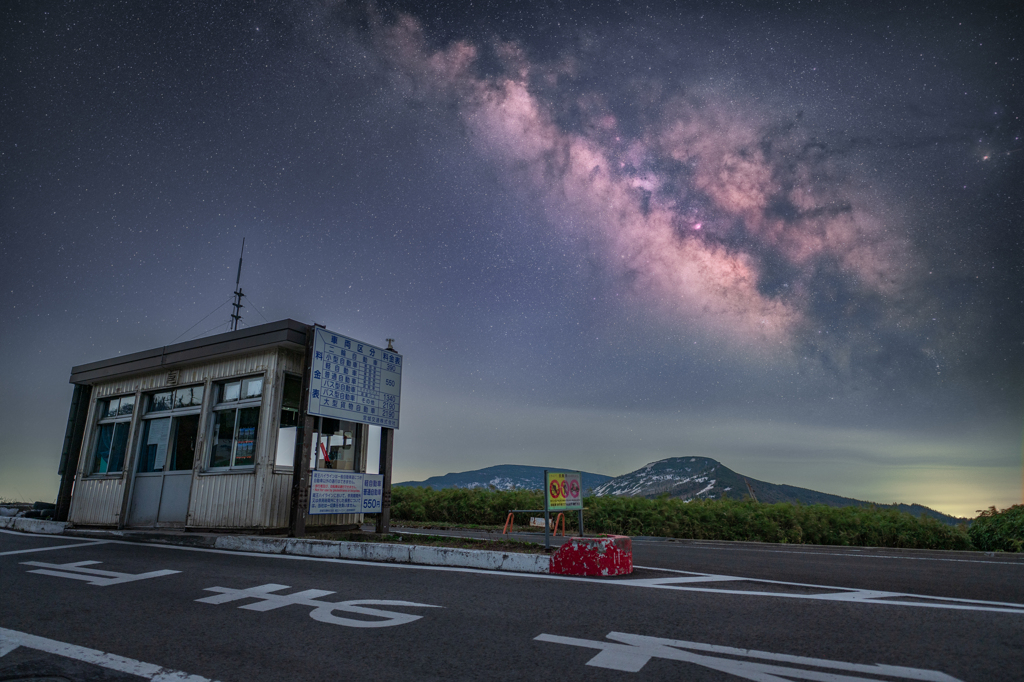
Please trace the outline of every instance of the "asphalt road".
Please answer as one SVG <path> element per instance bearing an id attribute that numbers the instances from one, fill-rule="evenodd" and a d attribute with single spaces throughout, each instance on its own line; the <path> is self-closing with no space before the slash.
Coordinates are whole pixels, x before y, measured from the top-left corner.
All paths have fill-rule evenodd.
<path id="1" fill-rule="evenodd" d="M 564 680 L 1024 680 L 1024 561 L 980 554 L 848 550 L 719 543 L 635 542 L 634 559 L 639 568 L 632 576 L 612 579 L 577 579 L 234 553 L 135 543 L 81 541 L 0 532 L 0 680 L 136 680 L 140 679 L 299 680 L 559 679 Z"/>

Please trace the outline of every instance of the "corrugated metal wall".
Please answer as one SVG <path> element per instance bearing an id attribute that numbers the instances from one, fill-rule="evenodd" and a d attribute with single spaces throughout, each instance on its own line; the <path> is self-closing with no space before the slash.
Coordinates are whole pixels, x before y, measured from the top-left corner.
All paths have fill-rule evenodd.
<path id="1" fill-rule="evenodd" d="M 73 493 L 73 502 L 69 517 L 70 523 L 78 525 L 114 525 L 118 523 L 124 492 L 124 478 L 86 478 L 76 481 Z"/>
<path id="2" fill-rule="evenodd" d="M 188 526 L 193 527 L 221 528 L 236 527 L 250 527 L 254 525 L 252 521 L 256 486 L 256 473 L 240 473 L 238 474 L 222 474 L 200 475 L 193 479 Z"/>
<path id="3" fill-rule="evenodd" d="M 230 357 L 223 360 L 175 368 L 179 372 L 177 385 L 201 383 L 207 380 L 217 380 L 241 375 L 265 372 L 275 366 L 278 353 L 277 348 L 242 356 Z M 120 379 L 96 385 L 94 395 L 101 398 L 106 396 L 132 392 L 140 388 L 144 391 L 159 389 L 167 386 L 168 369 L 153 373 Z"/>
<path id="4" fill-rule="evenodd" d="M 270 478 L 268 501 L 265 514 L 261 520 L 262 527 L 273 528 L 287 527 L 289 519 L 292 478 L 291 473 L 279 473 L 273 474 Z"/>

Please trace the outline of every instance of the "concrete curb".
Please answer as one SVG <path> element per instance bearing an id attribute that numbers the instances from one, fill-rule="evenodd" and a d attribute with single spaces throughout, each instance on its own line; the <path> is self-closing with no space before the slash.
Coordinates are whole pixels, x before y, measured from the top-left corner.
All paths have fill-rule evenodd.
<path id="1" fill-rule="evenodd" d="M 243 535 L 178 535 L 156 532 L 66 528 L 67 523 L 12 517 L 0 517 L 0 528 L 35 534 L 58 535 L 96 539 L 115 539 L 133 542 L 183 546 L 230 551 L 340 559 L 373 562 L 453 567 L 535 574 L 551 574 L 554 560 L 561 550 L 557 550 L 554 555 L 370 542 L 354 542 Z M 615 575 L 620 573 L 605 570 L 587 574 L 564 560 L 557 573 L 572 575 Z M 603 539 L 587 542 L 587 546 L 608 544 Z M 629 571 L 632 569 L 630 552 Z"/>
<path id="2" fill-rule="evenodd" d="M 64 522 L 57 522 L 33 518 L 15 517 L 0 517 L 0 529 L 6 529 L 36 534 L 59 535 L 63 534 L 67 524 Z"/>
<path id="3" fill-rule="evenodd" d="M 353 560 L 384 563 L 396 563 L 438 566 L 445 566 L 528 573 L 548 574 L 550 570 L 550 556 L 542 554 L 535 554 L 383 543 L 331 541 L 289 538 L 274 538 L 255 536 L 222 536 L 215 539 L 215 548 L 224 550 Z"/>

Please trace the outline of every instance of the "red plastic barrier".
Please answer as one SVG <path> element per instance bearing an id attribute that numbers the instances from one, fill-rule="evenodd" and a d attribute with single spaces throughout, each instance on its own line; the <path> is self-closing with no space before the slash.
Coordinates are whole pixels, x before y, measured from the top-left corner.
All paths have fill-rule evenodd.
<path id="1" fill-rule="evenodd" d="M 633 569 L 631 540 L 628 536 L 610 535 L 605 537 L 595 538 L 570 538 L 551 556 L 550 574 L 589 576 L 610 576 L 631 574 Z"/>

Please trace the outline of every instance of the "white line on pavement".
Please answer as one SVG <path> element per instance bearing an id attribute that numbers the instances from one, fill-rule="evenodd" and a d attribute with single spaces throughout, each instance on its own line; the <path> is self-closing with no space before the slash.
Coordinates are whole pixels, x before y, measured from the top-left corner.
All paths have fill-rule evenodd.
<path id="1" fill-rule="evenodd" d="M 109 669 L 141 677 L 159 682 L 212 682 L 209 678 L 193 675 L 152 664 L 83 647 L 8 629 L 0 628 L 0 656 L 5 655 L 20 646 L 100 666 Z"/>
<path id="2" fill-rule="evenodd" d="M 737 551 L 809 555 L 826 557 L 835 556 L 859 558 L 886 559 L 943 562 L 993 564 L 1004 566 L 1008 565 L 1024 568 L 1024 562 L 1007 560 L 997 561 L 944 557 L 934 557 L 860 553 L 855 549 L 848 549 L 842 552 L 826 549 L 815 551 L 809 551 L 772 549 L 764 547 L 727 547 L 709 544 L 705 545 L 692 542 L 685 543 L 686 549 L 729 551 Z M 633 544 L 662 545 L 665 541 L 648 541 L 633 538 Z M 877 551 L 877 547 L 869 550 Z"/>
<path id="3" fill-rule="evenodd" d="M 0 556 L 4 556 L 47 551 L 65 549 L 109 543 L 110 541 L 104 540 L 96 540 L 94 541 L 87 541 L 74 544 L 61 545 L 19 550 L 15 550 L 4 552 L 0 552 Z"/>

